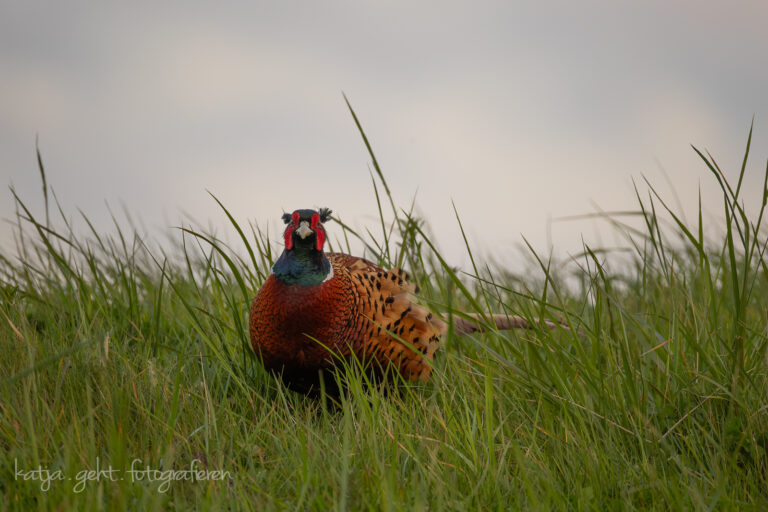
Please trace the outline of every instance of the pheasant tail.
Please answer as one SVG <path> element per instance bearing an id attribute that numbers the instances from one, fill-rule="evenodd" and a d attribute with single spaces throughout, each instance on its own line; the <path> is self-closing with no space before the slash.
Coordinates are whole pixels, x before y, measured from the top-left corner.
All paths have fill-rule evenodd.
<path id="1" fill-rule="evenodd" d="M 492 320 L 496 330 L 531 329 L 535 326 L 553 329 L 565 326 L 548 320 L 536 320 L 532 323 L 522 317 L 517 315 L 495 314 L 487 315 L 489 320 Z M 457 334 L 462 335 L 485 331 L 483 316 L 478 314 L 466 314 L 470 319 L 454 316 L 453 321 L 454 330 Z"/>

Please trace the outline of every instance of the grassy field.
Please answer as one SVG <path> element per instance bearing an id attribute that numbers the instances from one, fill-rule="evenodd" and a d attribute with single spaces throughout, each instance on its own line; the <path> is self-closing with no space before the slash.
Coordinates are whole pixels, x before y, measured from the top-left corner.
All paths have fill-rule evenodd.
<path id="1" fill-rule="evenodd" d="M 235 243 L 228 244 L 196 225 L 170 235 L 177 245 L 165 248 L 132 232 L 78 234 L 48 195 L 45 213 L 33 214 L 17 196 L 20 259 L 5 253 L 0 266 L 0 510 L 309 509 L 313 510 L 704 509 L 768 509 L 768 274 L 762 218 L 766 202 L 751 218 L 741 208 L 743 166 L 736 183 L 729 183 L 712 158 L 702 153 L 702 169 L 723 188 L 723 224 L 704 225 L 703 214 L 686 225 L 648 183 L 639 188 L 634 211 L 643 228 L 629 227 L 618 217 L 605 217 L 627 241 L 628 253 L 589 248 L 564 265 L 529 252 L 533 270 L 520 277 L 471 255 L 472 266 L 461 271 L 448 267 L 430 239 L 428 223 L 395 204 L 371 151 L 379 210 L 382 232 L 357 235 L 341 221 L 330 225 L 332 248 L 343 251 L 355 237 L 366 243 L 366 256 L 388 266 L 404 266 L 419 284 L 422 302 L 442 312 L 510 312 L 528 317 L 563 320 L 567 329 L 497 332 L 444 340 L 429 384 L 401 385 L 388 392 L 368 387 L 355 367 L 339 377 L 348 380 L 348 392 L 338 403 L 296 395 L 265 373 L 248 347 L 247 314 L 249 304 L 280 251 L 256 225 L 232 218 L 222 204 Z M 191 481 L 190 468 L 206 472 Z"/>

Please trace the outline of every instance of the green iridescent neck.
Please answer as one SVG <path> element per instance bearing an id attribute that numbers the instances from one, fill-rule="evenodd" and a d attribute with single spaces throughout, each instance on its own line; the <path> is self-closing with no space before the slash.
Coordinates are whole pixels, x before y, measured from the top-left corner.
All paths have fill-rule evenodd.
<path id="1" fill-rule="evenodd" d="M 330 262 L 323 252 L 310 247 L 303 247 L 296 244 L 293 249 L 284 251 L 272 267 L 273 272 L 276 278 L 290 285 L 311 286 L 319 285 L 333 274 Z"/>

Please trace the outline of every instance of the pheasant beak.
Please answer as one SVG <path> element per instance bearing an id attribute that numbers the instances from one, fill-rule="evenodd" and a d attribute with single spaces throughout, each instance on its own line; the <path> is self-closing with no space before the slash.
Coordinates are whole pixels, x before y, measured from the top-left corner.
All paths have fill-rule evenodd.
<path id="1" fill-rule="evenodd" d="M 305 239 L 305 238 L 313 233 L 313 230 L 309 228 L 309 223 L 306 221 L 301 221 L 299 226 L 295 232 L 301 239 Z"/>

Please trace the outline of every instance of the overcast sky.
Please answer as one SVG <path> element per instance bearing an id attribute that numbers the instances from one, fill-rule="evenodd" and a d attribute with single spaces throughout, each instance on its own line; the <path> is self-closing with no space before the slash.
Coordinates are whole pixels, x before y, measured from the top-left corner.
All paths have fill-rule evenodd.
<path id="1" fill-rule="evenodd" d="M 217 195 L 237 218 L 277 228 L 282 211 L 326 205 L 355 227 L 377 226 L 368 157 L 341 95 L 346 93 L 360 117 L 397 201 L 405 207 L 418 190 L 417 203 L 452 262 L 467 262 L 450 200 L 455 202 L 471 241 L 480 250 L 511 262 L 524 235 L 538 250 L 547 251 L 547 218 L 593 212 L 592 202 L 610 211 L 636 208 L 631 178 L 640 183 L 644 174 L 668 195 L 662 165 L 690 214 L 694 211 L 700 182 L 707 210 L 717 215 L 722 207 L 715 184 L 689 144 L 708 149 L 731 176 L 736 176 L 753 114 L 755 130 L 748 188 L 757 197 L 768 152 L 768 2 L 338 2 L 146 3 L 4 2 L 0 13 L 0 186 L 13 186 L 38 214 L 43 212 L 35 154 L 36 134 L 53 189 L 70 215 L 80 208 L 101 228 L 109 229 L 107 203 L 119 212 L 122 204 L 158 234 L 179 223 L 181 211 L 226 230 L 226 219 L 205 189 Z M 554 223 L 551 238 L 558 253 L 579 250 L 581 237 L 594 244 L 599 236 L 594 222 Z M 12 217 L 13 200 L 7 188 L 0 203 L 0 217 Z M 10 231 L 6 223 L 0 229 L 0 240 L 7 244 Z"/>

